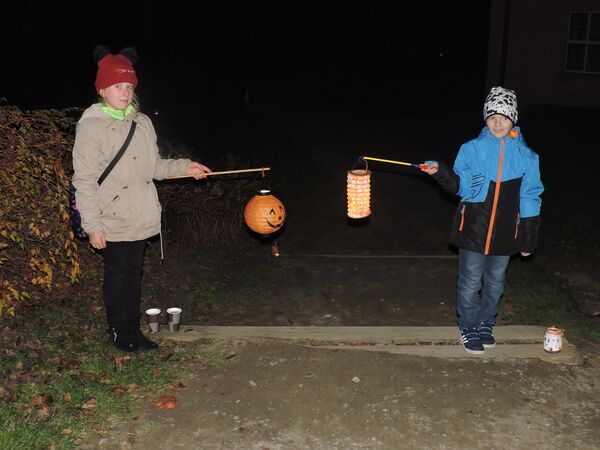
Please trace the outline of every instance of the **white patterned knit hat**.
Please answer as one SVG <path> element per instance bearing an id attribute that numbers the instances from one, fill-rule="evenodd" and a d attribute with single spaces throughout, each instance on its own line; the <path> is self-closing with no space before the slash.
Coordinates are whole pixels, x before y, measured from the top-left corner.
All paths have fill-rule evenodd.
<path id="1" fill-rule="evenodd" d="M 517 99 L 515 91 L 498 86 L 493 86 L 485 101 L 483 112 L 484 120 L 495 114 L 500 114 L 505 116 L 513 122 L 513 126 L 517 122 L 518 118 L 517 105 Z"/>

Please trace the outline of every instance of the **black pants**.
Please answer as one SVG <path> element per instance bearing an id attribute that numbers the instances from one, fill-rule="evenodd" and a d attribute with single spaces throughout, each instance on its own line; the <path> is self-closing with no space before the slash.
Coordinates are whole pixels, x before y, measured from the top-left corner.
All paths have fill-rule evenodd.
<path id="1" fill-rule="evenodd" d="M 139 241 L 115 242 L 107 242 L 106 248 L 102 250 L 104 261 L 103 298 L 109 327 L 125 327 L 133 323 L 139 324 L 140 312 L 141 283 L 142 279 L 144 254 L 146 246 L 146 240 Z"/>

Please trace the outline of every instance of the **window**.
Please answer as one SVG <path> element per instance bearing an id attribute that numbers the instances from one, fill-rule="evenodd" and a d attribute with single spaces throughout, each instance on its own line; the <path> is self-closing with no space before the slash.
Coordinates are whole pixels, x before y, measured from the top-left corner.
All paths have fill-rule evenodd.
<path id="1" fill-rule="evenodd" d="M 593 73 L 600 74 L 600 13 L 586 12 L 570 12 L 570 19 L 567 45 L 566 64 L 566 71 L 571 72 Z"/>

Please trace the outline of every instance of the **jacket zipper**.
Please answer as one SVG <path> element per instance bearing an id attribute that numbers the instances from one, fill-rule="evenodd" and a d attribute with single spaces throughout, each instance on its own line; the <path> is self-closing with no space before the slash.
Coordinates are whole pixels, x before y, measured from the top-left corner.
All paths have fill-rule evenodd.
<path id="1" fill-rule="evenodd" d="M 464 203 L 461 210 L 461 219 L 459 229 L 460 232 L 462 232 L 464 224 L 464 218 L 466 205 Z"/>
<path id="2" fill-rule="evenodd" d="M 487 255 L 489 254 L 489 249 L 496 215 L 499 196 L 502 173 L 504 152 L 505 142 L 504 144 L 504 139 L 500 139 L 500 145 L 501 143 L 500 151 L 498 169 L 497 173 L 496 184 L 491 215 L 490 222 L 488 230 L 484 254 Z"/>
<path id="3" fill-rule="evenodd" d="M 516 224 L 515 231 L 514 239 L 516 240 L 518 237 L 518 230 L 520 222 L 520 213 L 518 213 L 517 218 Z"/>

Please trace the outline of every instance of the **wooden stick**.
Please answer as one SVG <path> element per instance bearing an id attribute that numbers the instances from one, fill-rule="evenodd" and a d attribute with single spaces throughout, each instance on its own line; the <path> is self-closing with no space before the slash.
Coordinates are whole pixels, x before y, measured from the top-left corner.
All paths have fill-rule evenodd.
<path id="1" fill-rule="evenodd" d="M 249 172 L 266 171 L 270 170 L 270 167 L 266 167 L 262 168 L 251 169 L 231 170 L 227 171 L 213 172 L 205 173 L 204 176 L 222 175 L 226 174 L 243 173 Z M 182 175 L 180 176 L 173 176 L 167 177 L 164 179 L 177 179 L 193 177 L 193 175 Z"/>

